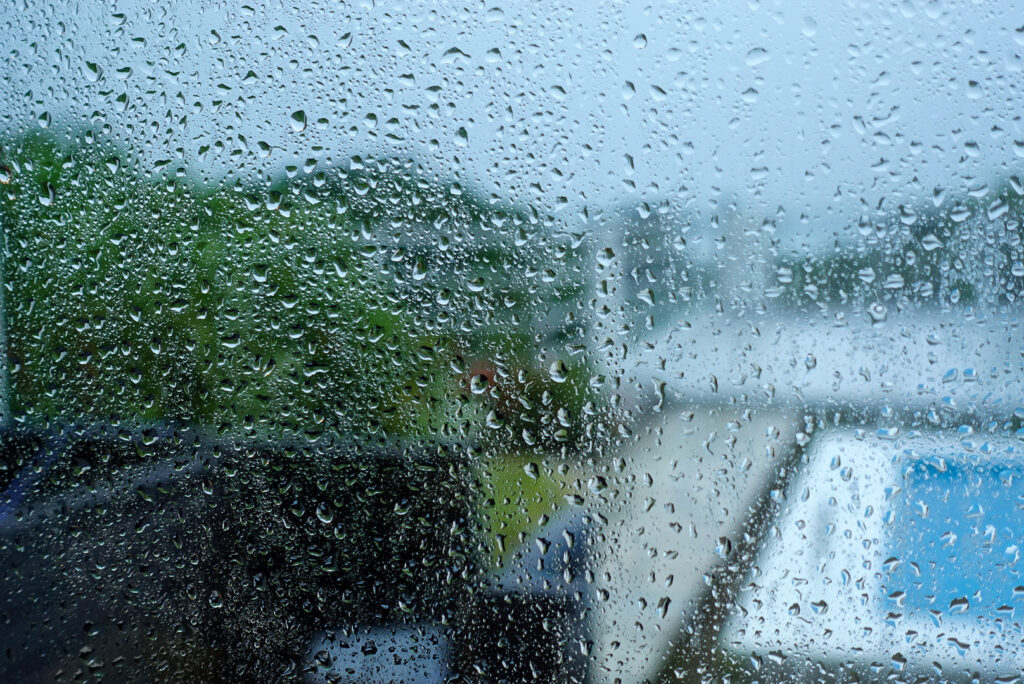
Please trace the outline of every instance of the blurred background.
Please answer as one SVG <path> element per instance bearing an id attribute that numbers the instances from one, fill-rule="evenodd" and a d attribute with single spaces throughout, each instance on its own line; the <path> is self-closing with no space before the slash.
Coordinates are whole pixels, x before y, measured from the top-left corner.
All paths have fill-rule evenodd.
<path id="1" fill-rule="evenodd" d="M 1024 35 L 1015 6 L 963 2 L 845 3 L 595 4 L 153 3 L 12 3 L 0 11 L 8 41 L 0 86 L 0 344 L 0 669 L 10 681 L 1014 681 L 1024 667 L 1019 566 L 1024 377 L 1019 297 L 1024 296 L 1024 130 L 1018 114 Z"/>

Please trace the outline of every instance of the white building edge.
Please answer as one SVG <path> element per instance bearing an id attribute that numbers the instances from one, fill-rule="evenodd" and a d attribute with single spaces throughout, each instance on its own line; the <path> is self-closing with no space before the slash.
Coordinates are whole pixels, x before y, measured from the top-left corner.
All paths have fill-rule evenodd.
<path id="1" fill-rule="evenodd" d="M 634 406 L 633 438 L 619 455 L 627 465 L 617 478 L 617 496 L 598 508 L 606 520 L 592 552 L 598 596 L 589 617 L 591 664 L 588 678 L 596 682 L 645 681 L 670 668 L 685 640 L 684 627 L 708 595 L 712 577 L 741 543 L 751 515 L 767 496 L 785 496 L 786 465 L 799 448 L 815 441 L 814 433 L 829 427 L 818 440 L 864 440 L 866 454 L 879 453 L 874 444 L 884 444 L 891 452 L 919 439 L 935 439 L 928 428 L 942 425 L 939 433 L 971 450 L 992 437 L 1003 442 L 1012 416 L 1024 414 L 1024 333 L 1018 313 L 981 313 L 968 310 L 938 311 L 920 308 L 901 312 L 843 311 L 824 316 L 797 314 L 735 316 L 705 311 L 683 316 L 658 339 L 635 345 L 622 359 L 610 361 L 606 371 L 635 393 L 626 403 Z M 760 642 L 730 635 L 739 651 Z M 794 632 L 791 642 L 804 638 Z"/>

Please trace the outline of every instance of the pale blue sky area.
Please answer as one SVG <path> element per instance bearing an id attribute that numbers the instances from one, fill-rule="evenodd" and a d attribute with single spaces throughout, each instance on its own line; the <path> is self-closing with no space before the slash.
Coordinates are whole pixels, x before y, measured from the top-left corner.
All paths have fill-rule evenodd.
<path id="1" fill-rule="evenodd" d="M 86 2 L 69 9 L 42 3 L 0 10 L 7 45 L 1 126 L 25 126 L 47 111 L 55 120 L 85 116 L 132 144 L 144 167 L 165 158 L 194 172 L 247 175 L 315 158 L 343 165 L 354 154 L 396 154 L 414 157 L 432 172 L 535 205 L 578 225 L 578 213 L 662 201 L 709 217 L 721 199 L 736 199 L 746 216 L 774 219 L 782 239 L 792 244 L 857 240 L 856 220 L 890 215 L 899 204 L 932 197 L 937 185 L 951 198 L 1016 171 L 1024 154 L 1024 128 L 1019 120 L 1024 16 L 1013 2 L 788 2 L 656 3 L 531 2 L 422 3 L 280 3 Z M 305 127 L 291 117 L 298 110 L 305 112 Z"/>

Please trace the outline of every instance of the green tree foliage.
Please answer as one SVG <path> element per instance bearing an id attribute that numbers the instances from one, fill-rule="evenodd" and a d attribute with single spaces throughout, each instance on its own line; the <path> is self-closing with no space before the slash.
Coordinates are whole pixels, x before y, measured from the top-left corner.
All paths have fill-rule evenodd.
<path id="1" fill-rule="evenodd" d="M 1014 176 L 956 198 L 938 189 L 933 197 L 902 206 L 885 220 L 873 223 L 865 221 L 857 228 L 861 238 L 855 246 L 837 244 L 832 250 L 804 258 L 792 256 L 778 259 L 775 275 L 783 300 L 793 304 L 810 301 L 841 302 L 883 302 L 901 298 L 920 306 L 942 307 L 984 304 L 991 306 L 1014 305 L 1024 293 L 1024 246 L 1024 187 Z"/>
<path id="2" fill-rule="evenodd" d="M 352 168 L 293 168 L 267 184 L 203 184 L 183 174 L 144 178 L 125 151 L 111 142 L 73 133 L 63 140 L 43 130 L 3 142 L 3 196 L 0 209 L 5 241 L 3 274 L 11 414 L 21 422 L 185 423 L 218 433 L 272 441 L 297 438 L 307 441 L 370 435 L 473 441 L 520 439 L 540 448 L 580 438 L 582 427 L 569 434 L 564 415 L 576 415 L 589 399 L 586 368 L 570 364 L 566 377 L 553 378 L 539 343 L 554 304 L 578 293 L 580 280 L 570 246 L 543 236 L 538 215 L 482 198 L 455 185 L 426 181 L 411 164 L 388 160 L 354 163 Z M 471 379 L 478 367 L 487 369 L 488 391 L 474 394 Z"/>

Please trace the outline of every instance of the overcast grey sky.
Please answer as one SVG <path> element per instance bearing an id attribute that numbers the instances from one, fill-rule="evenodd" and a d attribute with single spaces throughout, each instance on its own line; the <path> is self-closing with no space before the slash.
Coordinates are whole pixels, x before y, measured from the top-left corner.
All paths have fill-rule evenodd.
<path id="1" fill-rule="evenodd" d="M 952 197 L 1016 170 L 1024 152 L 1024 133 L 1020 119 L 1024 8 L 1015 2 L 781 2 L 663 3 L 522 2 L 421 3 L 324 2 L 164 3 L 132 2 L 5 5 L 0 14 L 6 36 L 3 126 L 31 126 L 46 111 L 56 122 L 89 117 L 132 145 L 145 167 L 182 149 L 186 168 L 218 175 L 279 168 L 312 157 L 345 164 L 352 154 L 394 153 L 413 156 L 433 172 L 557 212 L 573 223 L 579 210 L 664 201 L 709 215 L 721 198 L 737 198 L 748 216 L 777 218 L 780 236 L 793 243 L 857 239 L 849 227 L 860 216 L 932 195 L 938 185 Z M 305 129 L 291 117 L 298 109 L 306 113 Z"/>

